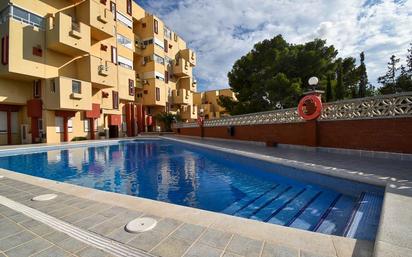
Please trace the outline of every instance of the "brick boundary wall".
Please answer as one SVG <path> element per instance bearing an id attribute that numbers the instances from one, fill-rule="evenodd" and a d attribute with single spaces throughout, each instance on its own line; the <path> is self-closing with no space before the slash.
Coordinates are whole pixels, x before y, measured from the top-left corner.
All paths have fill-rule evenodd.
<path id="1" fill-rule="evenodd" d="M 203 137 L 265 142 L 271 144 L 275 143 L 317 147 L 324 147 L 388 152 L 407 153 L 412 154 L 412 118 L 389 118 L 387 119 L 373 119 L 351 120 L 325 121 L 315 121 L 292 123 L 269 124 L 253 125 L 240 125 L 234 126 L 234 132 L 232 137 L 230 134 L 227 126 L 203 127 Z M 181 135 L 202 137 L 202 130 L 199 126 L 189 128 L 174 128 L 174 132 Z"/>

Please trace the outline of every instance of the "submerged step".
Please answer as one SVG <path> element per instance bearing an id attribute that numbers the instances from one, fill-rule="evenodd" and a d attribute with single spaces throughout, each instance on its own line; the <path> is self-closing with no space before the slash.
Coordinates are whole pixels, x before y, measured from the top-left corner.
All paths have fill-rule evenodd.
<path id="1" fill-rule="evenodd" d="M 277 184 L 269 188 L 259 188 L 258 190 L 251 192 L 248 194 L 243 198 L 238 201 L 235 202 L 222 211 L 222 213 L 233 215 L 244 208 L 263 196 L 264 195 L 276 188 L 278 186 Z"/>
<path id="2" fill-rule="evenodd" d="M 285 204 L 285 202 L 287 202 L 296 197 L 297 195 L 302 193 L 305 189 L 300 187 L 292 187 L 294 188 L 289 188 L 283 192 L 280 196 L 273 201 L 264 208 L 260 210 L 252 216 L 251 215 L 251 219 L 266 221 L 270 219 L 273 213 L 275 213 L 280 209 L 282 209 Z"/>
<path id="3" fill-rule="evenodd" d="M 294 220 L 296 215 L 297 215 L 322 193 L 316 190 L 307 189 L 301 194 L 295 198 L 290 200 L 288 204 L 283 207 L 279 212 L 268 220 L 269 223 L 281 225 L 285 225 L 287 226 L 290 221 Z"/>
<path id="4" fill-rule="evenodd" d="M 288 226 L 312 231 L 316 226 L 321 221 L 322 217 L 326 217 L 327 215 L 334 206 L 341 196 L 342 195 L 331 191 L 323 191 L 321 195 L 314 200 L 293 222 Z"/>
<path id="5" fill-rule="evenodd" d="M 359 203 L 356 211 L 353 215 L 351 220 L 347 227 L 347 230 L 344 236 L 358 239 L 369 240 L 374 240 L 379 223 L 380 216 L 381 212 L 382 201 L 383 201 L 382 197 L 376 194 L 369 193 L 365 193 Z"/>
<path id="6" fill-rule="evenodd" d="M 247 218 L 251 216 L 256 212 L 263 208 L 272 201 L 281 195 L 289 186 L 285 185 L 279 185 L 272 190 L 263 195 L 255 201 L 248 205 L 243 208 L 234 214 L 237 216 L 243 217 Z"/>
<path id="7" fill-rule="evenodd" d="M 343 195 L 336 203 L 324 220 L 314 228 L 314 231 L 322 233 L 327 234 L 342 236 L 353 209 L 356 203 L 356 199 L 353 197 Z"/>

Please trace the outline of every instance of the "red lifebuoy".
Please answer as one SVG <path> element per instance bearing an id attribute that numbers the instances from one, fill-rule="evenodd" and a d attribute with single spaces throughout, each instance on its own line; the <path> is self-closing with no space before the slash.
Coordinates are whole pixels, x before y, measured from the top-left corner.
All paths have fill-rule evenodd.
<path id="1" fill-rule="evenodd" d="M 319 97 L 315 95 L 307 95 L 301 99 L 298 106 L 298 112 L 301 117 L 306 120 L 312 120 L 316 119 L 321 115 L 322 107 L 322 103 L 320 97 Z"/>
<path id="2" fill-rule="evenodd" d="M 202 117 L 198 117 L 197 120 L 197 122 L 199 126 L 203 126 L 204 122 L 204 118 Z"/>

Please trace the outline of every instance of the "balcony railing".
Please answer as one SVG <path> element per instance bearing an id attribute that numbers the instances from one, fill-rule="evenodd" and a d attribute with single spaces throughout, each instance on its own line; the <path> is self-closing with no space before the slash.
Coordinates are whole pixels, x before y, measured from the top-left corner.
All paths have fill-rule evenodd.
<path id="1" fill-rule="evenodd" d="M 354 99 L 329 103 L 325 103 L 319 121 L 325 121 L 348 120 L 374 119 L 397 118 L 412 117 L 412 92 L 400 93 L 402 94 L 387 95 L 358 99 Z M 305 122 L 299 115 L 296 108 L 286 109 L 240 115 L 233 116 L 212 120 L 207 120 L 203 123 L 205 127 L 223 126 L 244 125 L 271 124 Z M 198 127 L 197 123 L 179 123 L 174 126 L 179 128 L 188 127 Z"/>
<path id="2" fill-rule="evenodd" d="M 19 21 L 39 28 L 44 30 L 45 28 L 45 22 L 44 18 L 27 11 L 21 8 L 11 5 L 2 10 L 1 12 L 0 10 L 0 23 L 5 23 L 8 19 L 10 17 L 14 18 L 14 19 Z"/>

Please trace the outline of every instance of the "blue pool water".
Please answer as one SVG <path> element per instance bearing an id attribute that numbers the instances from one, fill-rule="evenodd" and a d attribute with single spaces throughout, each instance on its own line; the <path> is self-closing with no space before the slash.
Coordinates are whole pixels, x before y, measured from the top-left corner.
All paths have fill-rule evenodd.
<path id="1" fill-rule="evenodd" d="M 272 223 L 316 232 L 369 240 L 374 240 L 379 221 L 383 196 L 383 189 L 376 187 L 334 178 L 271 163 L 166 140 L 126 141 L 107 146 L 85 147 L 20 154 L 0 157 L 0 167 L 22 173 L 54 180 L 102 190 L 147 198 Z"/>

